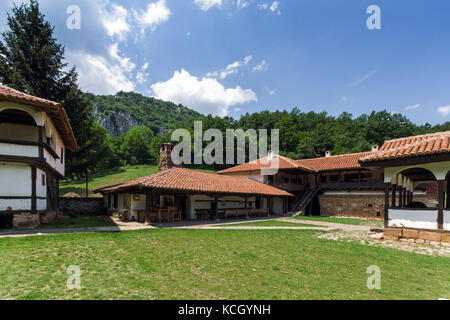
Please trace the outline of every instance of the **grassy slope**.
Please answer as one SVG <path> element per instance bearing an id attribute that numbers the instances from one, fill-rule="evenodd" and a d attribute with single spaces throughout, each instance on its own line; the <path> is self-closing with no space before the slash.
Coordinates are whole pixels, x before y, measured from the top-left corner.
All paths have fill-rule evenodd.
<path id="1" fill-rule="evenodd" d="M 123 171 L 119 168 L 110 169 L 100 173 L 95 173 L 90 176 L 88 185 L 89 191 L 89 196 L 98 197 L 101 195 L 97 194 L 93 194 L 93 190 L 101 187 L 123 183 L 135 179 L 153 174 L 158 172 L 158 167 L 151 165 L 138 165 L 134 166 L 124 166 L 125 171 Z M 63 196 L 67 193 L 72 192 L 76 193 L 81 196 L 85 197 L 85 179 L 70 181 L 62 181 L 60 184 L 60 195 Z M 214 172 L 209 170 L 198 170 L 205 172 Z"/>
<path id="2" fill-rule="evenodd" d="M 136 166 L 129 166 L 123 167 L 126 169 L 123 173 L 120 168 L 111 169 L 103 172 L 94 174 L 90 176 L 88 187 L 90 192 L 90 196 L 100 196 L 98 195 L 92 194 L 92 191 L 98 188 L 110 185 L 113 185 L 126 182 L 137 178 L 147 176 L 158 172 L 157 166 L 143 165 Z M 85 195 L 85 183 L 84 178 L 80 180 L 70 181 L 62 181 L 60 184 L 60 194 L 62 196 L 69 192 L 73 192 L 83 196 Z"/>
<path id="3" fill-rule="evenodd" d="M 450 265 L 448 259 L 361 245 L 357 243 L 339 242 L 315 238 L 312 231 L 296 231 L 170 230 L 164 229 L 117 233 L 95 233 L 0 239 L 0 299 L 7 299 L 198 299 L 405 299 L 422 298 L 427 299 L 450 298 Z M 69 265 L 78 265 L 81 269 L 81 290 L 68 290 L 65 285 L 68 278 L 66 270 Z M 381 269 L 381 290 L 367 290 L 366 283 L 368 275 L 365 270 L 372 265 L 378 265 Z"/>

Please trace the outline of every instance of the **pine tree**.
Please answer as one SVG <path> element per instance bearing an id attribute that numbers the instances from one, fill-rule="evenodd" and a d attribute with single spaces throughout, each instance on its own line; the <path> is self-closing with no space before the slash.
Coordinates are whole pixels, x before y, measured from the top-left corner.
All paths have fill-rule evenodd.
<path id="1" fill-rule="evenodd" d="M 12 14 L 8 13 L 7 22 L 9 29 L 1 34 L 4 41 L 0 41 L 0 82 L 18 90 L 37 96 L 59 102 L 63 101 L 70 90 L 76 86 L 77 74 L 74 68 L 65 72 L 67 64 L 64 60 L 64 47 L 57 43 L 57 39 L 53 35 L 54 29 L 39 10 L 39 5 L 36 0 L 30 0 L 29 5 L 25 4 L 19 6 L 13 5 Z"/>
<path id="2" fill-rule="evenodd" d="M 67 64 L 64 59 L 64 48 L 53 35 L 54 29 L 39 10 L 39 6 L 36 0 L 30 0 L 30 4 L 15 5 L 8 17 L 8 30 L 2 33 L 2 40 L 0 40 L 0 82 L 10 87 L 33 95 L 62 103 L 66 110 L 79 147 L 76 152 L 66 152 L 66 176 L 71 177 L 82 177 L 93 171 L 102 159 L 106 152 L 106 131 L 95 122 L 92 101 L 87 96 L 79 90 L 77 83 L 77 73 L 74 67 L 67 72 Z"/>

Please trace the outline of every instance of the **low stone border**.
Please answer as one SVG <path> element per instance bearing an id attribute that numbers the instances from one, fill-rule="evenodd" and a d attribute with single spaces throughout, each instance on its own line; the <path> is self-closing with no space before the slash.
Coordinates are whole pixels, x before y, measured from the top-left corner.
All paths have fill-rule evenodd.
<path id="1" fill-rule="evenodd" d="M 424 243 L 430 243 L 434 244 L 439 243 L 450 243 L 450 233 L 439 231 L 425 230 L 405 228 L 385 228 L 383 238 L 387 240 L 391 240 L 395 241 L 401 239 L 411 240 L 409 242 Z"/>

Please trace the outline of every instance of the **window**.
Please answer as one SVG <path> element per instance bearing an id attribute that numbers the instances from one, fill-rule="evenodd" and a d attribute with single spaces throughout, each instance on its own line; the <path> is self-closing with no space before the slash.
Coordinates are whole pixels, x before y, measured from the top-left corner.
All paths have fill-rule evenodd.
<path id="1" fill-rule="evenodd" d="M 61 160 L 60 158 L 61 161 L 61 165 L 64 161 L 64 150 L 61 146 Z"/>
<path id="2" fill-rule="evenodd" d="M 359 182 L 359 174 L 346 174 L 345 177 L 345 182 Z"/>
<path id="3" fill-rule="evenodd" d="M 320 178 L 321 182 L 322 183 L 326 183 L 327 181 L 327 176 L 321 176 L 321 180 Z"/>
<path id="4" fill-rule="evenodd" d="M 298 177 L 297 182 L 298 184 L 302 184 L 303 182 L 301 177 Z"/>
<path id="5" fill-rule="evenodd" d="M 274 180 L 274 176 L 268 176 L 268 184 L 273 184 Z"/>
<path id="6" fill-rule="evenodd" d="M 289 183 L 289 178 L 285 177 L 284 179 L 285 183 Z"/>
<path id="7" fill-rule="evenodd" d="M 41 176 L 41 180 L 42 186 L 45 186 L 46 184 L 45 174 L 42 174 Z"/>

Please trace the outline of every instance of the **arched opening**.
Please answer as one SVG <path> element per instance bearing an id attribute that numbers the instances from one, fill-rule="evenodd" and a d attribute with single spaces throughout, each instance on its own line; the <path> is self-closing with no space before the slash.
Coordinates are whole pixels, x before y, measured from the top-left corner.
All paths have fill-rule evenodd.
<path id="1" fill-rule="evenodd" d="M 38 142 L 38 128 L 35 119 L 28 113 L 22 110 L 14 109 L 6 109 L 0 112 L 0 139 L 7 140 L 25 141 L 29 141 Z"/>
<path id="2" fill-rule="evenodd" d="M 397 184 L 396 186 L 397 198 L 393 207 L 404 208 L 437 208 L 438 204 L 438 186 L 436 177 L 432 172 L 426 169 L 418 167 L 403 170 L 397 174 Z"/>

